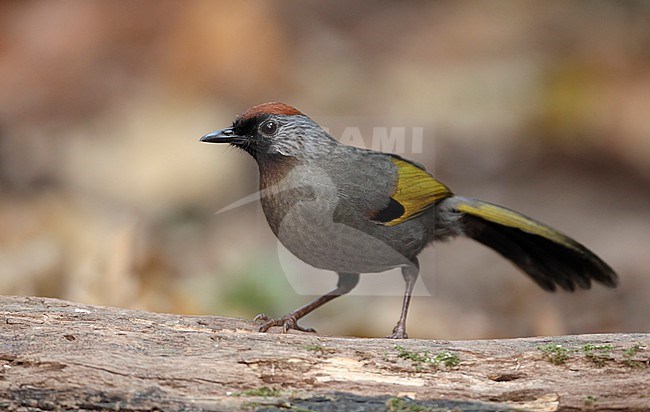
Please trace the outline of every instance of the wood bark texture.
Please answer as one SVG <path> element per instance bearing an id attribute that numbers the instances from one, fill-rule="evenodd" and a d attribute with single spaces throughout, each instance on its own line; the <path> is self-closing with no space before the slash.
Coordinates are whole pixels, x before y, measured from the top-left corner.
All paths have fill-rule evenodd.
<path id="1" fill-rule="evenodd" d="M 46 298 L 0 296 L 0 410 L 76 410 L 177 411 L 210 410 L 380 411 L 607 410 L 650 410 L 650 334 L 609 334 L 468 341 L 451 341 L 368 339 L 322 336 L 301 332 L 260 334 L 252 321 L 212 316 L 184 316 L 87 305 Z"/>

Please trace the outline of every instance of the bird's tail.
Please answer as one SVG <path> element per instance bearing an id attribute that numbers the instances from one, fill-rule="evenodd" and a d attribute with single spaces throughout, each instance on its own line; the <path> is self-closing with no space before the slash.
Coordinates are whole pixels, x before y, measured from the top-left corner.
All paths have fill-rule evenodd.
<path id="1" fill-rule="evenodd" d="M 464 231 L 467 236 L 493 249 L 516 265 L 545 290 L 554 291 L 557 286 L 569 291 L 575 290 L 576 286 L 587 289 L 591 287 L 591 279 L 610 287 L 615 287 L 618 279 L 615 272 L 597 256 L 581 244 L 560 232 L 548 226 L 509 209 L 489 203 L 455 196 L 454 209 L 461 213 L 461 220 L 464 225 Z"/>

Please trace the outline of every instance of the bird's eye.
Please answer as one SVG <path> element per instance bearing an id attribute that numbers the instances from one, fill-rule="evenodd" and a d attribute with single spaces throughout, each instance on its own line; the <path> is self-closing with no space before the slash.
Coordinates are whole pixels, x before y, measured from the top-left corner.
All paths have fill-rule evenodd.
<path id="1" fill-rule="evenodd" d="M 273 135 L 277 132 L 278 126 L 277 122 L 273 121 L 274 120 L 269 120 L 261 125 L 260 127 L 260 131 L 264 134 L 268 136 L 272 136 Z"/>

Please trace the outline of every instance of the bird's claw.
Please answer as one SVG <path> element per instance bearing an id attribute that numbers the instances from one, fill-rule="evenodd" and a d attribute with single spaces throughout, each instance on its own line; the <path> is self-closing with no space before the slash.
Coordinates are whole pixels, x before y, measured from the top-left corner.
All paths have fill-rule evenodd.
<path id="1" fill-rule="evenodd" d="M 391 339 L 408 339 L 408 335 L 407 335 L 405 326 L 401 324 L 398 324 L 393 330 L 392 334 L 386 337 L 386 338 Z"/>
<path id="2" fill-rule="evenodd" d="M 271 319 L 265 314 L 261 314 L 263 313 L 256 315 L 253 320 L 255 322 L 261 322 L 259 321 L 265 322 Z"/>
<path id="3" fill-rule="evenodd" d="M 316 330 L 312 328 L 305 328 L 299 325 L 298 325 L 296 317 L 292 314 L 288 314 L 281 318 L 275 319 L 271 318 L 264 314 L 258 314 L 254 319 L 255 322 L 264 322 L 259 328 L 259 332 L 263 333 L 268 331 L 272 327 L 281 326 L 284 334 L 285 333 L 292 329 L 304 332 L 316 333 Z"/>

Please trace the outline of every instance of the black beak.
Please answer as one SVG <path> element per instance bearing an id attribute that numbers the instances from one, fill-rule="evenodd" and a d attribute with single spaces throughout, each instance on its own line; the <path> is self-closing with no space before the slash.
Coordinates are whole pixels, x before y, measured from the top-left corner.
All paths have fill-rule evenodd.
<path id="1" fill-rule="evenodd" d="M 215 143 L 230 143 L 235 141 L 241 138 L 241 137 L 235 134 L 232 128 L 228 128 L 220 130 L 207 134 L 200 138 L 200 142 Z"/>

